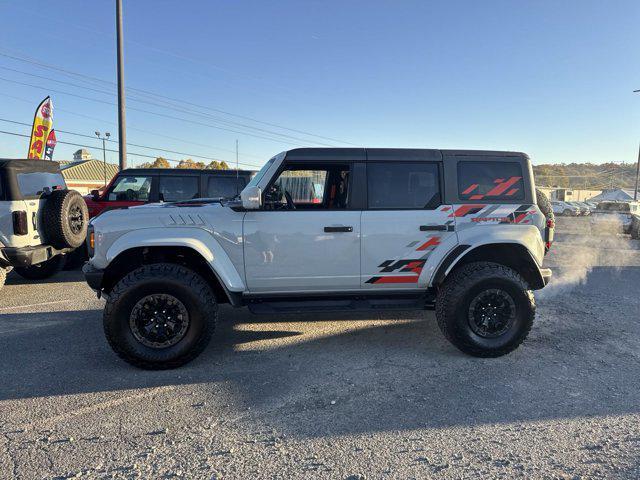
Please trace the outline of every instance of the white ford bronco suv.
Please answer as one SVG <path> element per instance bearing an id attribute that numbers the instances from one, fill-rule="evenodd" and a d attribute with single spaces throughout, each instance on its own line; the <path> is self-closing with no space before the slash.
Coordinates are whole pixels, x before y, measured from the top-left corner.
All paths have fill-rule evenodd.
<path id="1" fill-rule="evenodd" d="M 51 276 L 62 268 L 65 262 L 65 255 L 84 244 L 89 219 L 87 206 L 78 191 L 68 190 L 57 162 L 38 160 L 10 159 L 0 159 L 0 289 L 3 285 L 8 271 L 13 268 L 18 274 L 28 279 L 41 279 Z"/>
<path id="2" fill-rule="evenodd" d="M 197 200 L 168 204 L 155 204 L 105 212 L 91 221 L 88 236 L 90 260 L 83 268 L 88 285 L 106 298 L 103 322 L 108 342 L 121 358 L 141 368 L 172 368 L 192 360 L 205 348 L 213 333 L 219 302 L 249 308 L 252 312 L 272 314 L 335 310 L 434 309 L 442 333 L 459 349 L 474 356 L 495 357 L 511 352 L 524 340 L 533 324 L 535 305 L 532 290 L 544 288 L 552 273 L 541 266 L 553 234 L 553 215 L 548 201 L 537 200 L 529 158 L 523 153 L 413 149 L 305 148 L 283 152 L 270 159 L 236 198 L 219 201 Z"/>

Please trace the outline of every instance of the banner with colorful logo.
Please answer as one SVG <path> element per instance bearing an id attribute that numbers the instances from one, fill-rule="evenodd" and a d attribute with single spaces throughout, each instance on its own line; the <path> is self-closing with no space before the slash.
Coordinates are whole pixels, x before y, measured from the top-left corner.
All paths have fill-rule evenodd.
<path id="1" fill-rule="evenodd" d="M 40 104 L 35 112 L 28 153 L 28 158 L 33 159 L 42 159 L 45 152 L 46 142 L 52 129 L 53 119 L 53 105 L 50 97 L 46 97 Z"/>
<path id="2" fill-rule="evenodd" d="M 52 129 L 49 134 L 46 142 L 44 159 L 47 160 L 52 160 L 53 154 L 54 149 L 57 143 L 57 140 L 54 129 Z"/>

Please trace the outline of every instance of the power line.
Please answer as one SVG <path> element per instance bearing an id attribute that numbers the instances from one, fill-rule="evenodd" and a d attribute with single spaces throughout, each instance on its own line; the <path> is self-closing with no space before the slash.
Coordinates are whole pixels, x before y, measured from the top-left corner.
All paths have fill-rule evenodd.
<path id="1" fill-rule="evenodd" d="M 308 140 L 273 131 L 231 121 L 225 120 L 207 113 L 199 112 L 192 109 L 171 105 L 165 101 L 164 104 L 132 97 L 128 95 L 129 100 L 180 112 L 195 116 L 208 118 L 221 123 L 225 125 L 242 127 L 283 137 L 303 142 Z M 1 69 L 33 77 L 50 81 L 107 95 L 114 97 L 115 93 L 108 91 L 87 87 L 76 83 L 68 82 L 11 68 L 0 66 Z M 13 82 L 27 86 L 33 85 L 21 83 L 15 80 L 1 78 L 2 81 Z M 312 142 L 320 145 L 332 147 L 333 145 L 326 144 L 315 141 Z M 38 86 L 34 88 L 44 88 Z M 82 98 L 88 99 L 87 96 Z M 98 101 L 96 98 L 92 100 Z"/>
<path id="2" fill-rule="evenodd" d="M 206 148 L 210 148 L 231 153 L 235 153 L 235 150 L 228 149 L 208 144 L 204 144 L 160 133 L 154 131 L 128 126 L 128 129 L 137 131 L 151 135 L 173 140 L 184 143 Z M 116 123 L 77 112 L 58 107 L 57 106 L 56 110 L 87 119 L 116 126 Z M 33 105 L 33 101 L 0 92 L 0 96 L 2 96 Z M 264 157 L 256 155 L 245 153 L 244 157 L 252 157 L 262 161 Z"/>
<path id="3" fill-rule="evenodd" d="M 184 100 L 170 97 L 134 87 L 129 87 L 129 89 L 155 97 L 162 98 L 182 104 L 187 104 L 195 107 L 212 111 L 261 124 L 313 137 L 354 146 L 361 146 L 356 144 L 342 140 L 316 134 L 306 131 L 292 128 L 269 122 L 262 121 L 252 117 L 236 114 L 228 111 L 213 107 L 200 105 Z M 35 60 L 16 56 L 0 52 L 0 56 L 27 63 L 36 65 L 42 68 L 51 69 L 65 74 L 87 79 L 94 82 L 99 82 L 112 85 L 116 83 L 95 77 L 64 69 Z M 247 127 L 251 129 L 256 127 Z"/>
<path id="4" fill-rule="evenodd" d="M 303 146 L 303 145 L 286 142 L 281 139 L 274 138 L 245 132 L 226 128 L 211 124 L 183 118 L 139 108 L 137 107 L 130 107 L 128 109 L 160 117 L 208 127 L 252 137 L 273 141 L 279 143 L 284 143 L 293 146 Z M 60 94 L 104 104 L 116 106 L 115 103 L 107 101 L 84 96 L 73 93 L 58 90 L 9 79 L 0 76 L 0 80 L 7 82 Z M 298 139 L 300 142 L 305 140 Z"/>
<path id="5" fill-rule="evenodd" d="M 136 144 L 127 142 L 127 145 L 170 153 L 214 161 L 226 161 L 220 158 L 206 157 L 206 156 L 171 150 L 159 147 Z M 57 132 L 78 136 L 95 140 L 95 137 L 88 135 L 64 130 L 56 129 Z M 0 120 L 1 121 L 18 125 L 31 126 L 28 123 L 15 121 L 2 118 Z M 78 146 L 86 148 L 100 148 L 97 147 L 72 143 L 60 141 L 58 143 Z M 259 169 L 260 165 L 238 162 L 241 165 Z M 149 158 L 157 158 L 157 156 L 138 154 L 140 156 L 145 156 Z M 117 143 L 117 140 L 106 139 L 106 142 Z M 17 134 L 16 132 L 15 136 L 23 136 L 29 138 L 29 135 Z M 111 150 L 107 149 L 107 151 L 114 152 L 118 152 L 118 150 Z M 179 162 L 180 160 L 169 159 L 173 161 Z"/>

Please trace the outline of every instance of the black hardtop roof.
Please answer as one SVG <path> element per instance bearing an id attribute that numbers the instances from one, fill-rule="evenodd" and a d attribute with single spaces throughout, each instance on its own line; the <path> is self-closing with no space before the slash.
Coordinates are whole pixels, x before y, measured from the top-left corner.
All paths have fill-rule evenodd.
<path id="1" fill-rule="evenodd" d="M 0 170 L 32 171 L 38 171 L 50 173 L 56 173 L 60 171 L 60 167 L 58 163 L 54 161 L 27 159 L 0 159 Z"/>
<path id="2" fill-rule="evenodd" d="M 351 161 L 433 161 L 442 160 L 444 156 L 486 156 L 495 157 L 497 161 L 502 157 L 508 158 L 519 157 L 529 158 L 523 152 L 501 151 L 468 150 L 415 149 L 411 148 L 297 148 L 285 152 L 285 159 L 305 161 L 322 161 L 326 160 Z"/>
<path id="3" fill-rule="evenodd" d="M 152 174 L 162 174 L 175 176 L 176 175 L 189 175 L 200 174 L 226 176 L 236 176 L 236 169 L 231 170 L 197 169 L 160 168 L 128 168 L 119 172 L 119 175 Z M 255 173 L 255 171 L 247 170 L 238 170 L 239 175 L 249 175 Z"/>

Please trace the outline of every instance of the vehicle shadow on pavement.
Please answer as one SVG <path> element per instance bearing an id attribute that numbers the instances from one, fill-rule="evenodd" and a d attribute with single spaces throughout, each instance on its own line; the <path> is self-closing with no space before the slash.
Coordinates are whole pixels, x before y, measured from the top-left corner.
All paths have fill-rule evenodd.
<path id="1" fill-rule="evenodd" d="M 441 337 L 432 313 L 398 312 L 379 314 L 317 314 L 256 317 L 245 311 L 221 307 L 222 320 L 209 348 L 193 362 L 177 370 L 148 372 L 136 369 L 119 360 L 105 343 L 99 310 L 0 315 L 0 350 L 3 354 L 3 368 L 0 372 L 0 400 L 138 389 L 169 385 L 212 384 L 209 402 L 214 404 L 221 385 L 235 391 L 235 408 L 246 409 L 285 432 L 300 436 L 345 435 L 364 432 L 496 423 L 637 413 L 640 409 L 640 325 L 638 321 L 640 268 L 597 268 L 584 283 L 571 292 L 570 303 L 565 295 L 540 302 L 538 319 L 528 341 L 514 353 L 497 359 L 480 359 L 462 355 Z M 616 316 L 610 314 L 613 297 L 616 302 Z"/>
<path id="2" fill-rule="evenodd" d="M 70 270 L 61 272 L 49 278 L 37 280 L 26 279 L 14 272 L 10 272 L 6 280 L 6 285 L 16 285 L 39 284 L 61 283 L 72 282 L 84 282 L 84 277 L 81 270 Z"/>

